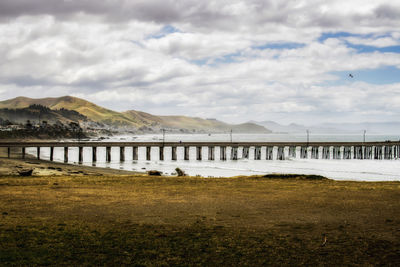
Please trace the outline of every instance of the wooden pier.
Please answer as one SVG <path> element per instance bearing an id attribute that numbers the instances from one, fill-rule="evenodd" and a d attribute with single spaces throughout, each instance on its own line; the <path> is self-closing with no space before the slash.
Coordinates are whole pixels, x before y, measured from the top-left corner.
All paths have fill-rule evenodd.
<path id="1" fill-rule="evenodd" d="M 54 161 L 54 149 L 57 147 L 64 147 L 64 162 L 70 161 L 69 154 L 70 148 L 78 148 L 78 162 L 83 162 L 84 156 L 84 148 L 91 148 L 91 162 L 98 162 L 98 148 L 101 147 L 105 148 L 105 162 L 112 162 L 112 149 L 119 149 L 119 161 L 125 161 L 128 152 L 125 148 L 129 147 L 132 154 L 131 160 L 139 160 L 139 148 L 144 148 L 145 152 L 145 158 L 140 160 L 165 160 L 168 150 L 170 160 L 178 160 L 178 154 L 183 155 L 182 160 L 221 160 L 219 161 L 244 159 L 255 160 L 283 160 L 296 158 L 299 159 L 318 159 L 323 160 L 336 159 L 351 160 L 349 159 L 366 160 L 391 160 L 400 158 L 400 141 L 368 142 L 65 142 L 48 141 L 44 142 L 0 142 L 0 147 L 7 148 L 7 155 L 11 158 L 11 148 L 21 148 L 21 157 L 25 158 L 26 152 L 26 148 L 36 148 L 36 157 L 40 160 L 41 149 L 49 149 L 49 160 Z M 153 157 L 155 148 L 157 157 Z M 179 149 L 182 153 L 178 153 Z"/>

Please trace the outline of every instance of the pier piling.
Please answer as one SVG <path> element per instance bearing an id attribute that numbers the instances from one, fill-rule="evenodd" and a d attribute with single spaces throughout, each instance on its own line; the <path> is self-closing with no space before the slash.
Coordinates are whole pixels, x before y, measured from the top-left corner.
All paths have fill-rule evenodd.
<path id="1" fill-rule="evenodd" d="M 149 161 L 151 160 L 151 148 L 152 147 L 148 146 L 146 148 L 146 160 Z"/>
<path id="2" fill-rule="evenodd" d="M 160 146 L 159 149 L 159 160 L 162 161 L 164 160 L 164 146 Z"/>
<path id="3" fill-rule="evenodd" d="M 226 159 L 226 147 L 224 146 L 220 146 L 220 160 L 225 161 Z"/>
<path id="4" fill-rule="evenodd" d="M 68 161 L 68 147 L 64 147 L 64 162 L 67 163 Z"/>
<path id="5" fill-rule="evenodd" d="M 120 148 L 120 161 L 123 162 L 125 161 L 125 148 L 126 147 L 122 146 Z"/>
<path id="6" fill-rule="evenodd" d="M 83 161 L 83 147 L 80 146 L 79 149 L 79 158 L 78 161 L 80 165 Z"/>
<path id="7" fill-rule="evenodd" d="M 199 146 L 197 147 L 196 148 L 196 159 L 198 160 L 202 160 L 202 148 L 203 147 Z"/>
<path id="8" fill-rule="evenodd" d="M 92 148 L 92 162 L 96 162 L 97 160 L 97 148 L 98 147 L 94 146 Z"/>
<path id="9" fill-rule="evenodd" d="M 106 149 L 106 162 L 111 162 L 111 147 L 107 146 Z"/>
<path id="10" fill-rule="evenodd" d="M 134 160 L 138 160 L 138 148 L 137 146 L 133 146 L 132 149 L 132 159 Z"/>
<path id="11" fill-rule="evenodd" d="M 208 146 L 208 160 L 214 160 L 214 147 L 210 146 L 209 148 Z"/>
<path id="12" fill-rule="evenodd" d="M 177 160 L 177 147 L 175 146 L 173 146 L 171 150 L 172 156 L 171 154 L 171 159 L 175 161 Z"/>
<path id="13" fill-rule="evenodd" d="M 54 148 L 52 145 L 50 148 L 50 161 L 53 161 L 54 159 Z"/>
<path id="14" fill-rule="evenodd" d="M 186 146 L 184 148 L 184 160 L 189 160 L 189 148 L 190 147 Z"/>

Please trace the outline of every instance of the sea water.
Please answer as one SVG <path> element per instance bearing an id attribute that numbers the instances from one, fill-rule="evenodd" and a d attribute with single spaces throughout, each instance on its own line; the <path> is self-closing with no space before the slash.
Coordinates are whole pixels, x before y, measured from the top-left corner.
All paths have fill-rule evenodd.
<path id="1" fill-rule="evenodd" d="M 139 147 L 138 152 L 139 160 L 132 160 L 132 147 L 125 147 L 125 161 L 120 163 L 119 154 L 119 147 L 111 147 L 111 162 L 105 162 L 105 147 L 97 147 L 97 163 L 92 163 L 91 147 L 83 148 L 83 165 L 103 167 L 144 172 L 151 170 L 158 170 L 167 175 L 173 175 L 177 166 L 191 176 L 199 175 L 205 177 L 228 177 L 240 175 L 255 175 L 276 173 L 315 174 L 338 180 L 379 181 L 400 181 L 400 160 L 343 160 L 309 159 L 261 160 L 246 159 L 232 160 L 228 158 L 224 161 L 219 160 L 219 150 L 216 149 L 215 161 L 203 160 L 196 160 L 196 152 L 194 147 L 189 148 L 190 160 L 183 160 L 183 147 L 177 147 L 177 161 L 171 161 L 171 148 L 165 147 L 164 153 L 165 161 L 158 161 L 158 147 L 153 148 L 151 152 L 151 158 L 157 160 L 146 161 L 146 152 L 144 147 Z M 304 134 L 227 134 L 168 134 L 164 137 L 160 135 L 128 135 L 112 137 L 103 141 L 114 141 L 129 142 L 134 141 L 143 142 L 150 141 L 181 142 L 210 142 L 214 141 L 237 142 L 305 142 L 308 137 Z M 309 142 L 328 142 L 339 141 L 358 142 L 364 139 L 363 134 L 357 135 L 331 135 L 315 134 L 309 136 Z M 400 135 L 366 135 L 366 141 L 400 141 Z M 78 147 L 69 147 L 69 163 L 78 165 Z M 54 161 L 64 162 L 64 151 L 62 147 L 55 147 L 54 152 Z M 41 159 L 49 159 L 49 149 L 41 148 Z M 26 152 L 36 155 L 36 148 L 29 148 Z"/>

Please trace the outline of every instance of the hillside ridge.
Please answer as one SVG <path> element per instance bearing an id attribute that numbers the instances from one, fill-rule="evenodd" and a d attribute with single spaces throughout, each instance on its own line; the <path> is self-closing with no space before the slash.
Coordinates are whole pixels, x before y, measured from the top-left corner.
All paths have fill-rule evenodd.
<path id="1" fill-rule="evenodd" d="M 130 110 L 123 112 L 118 112 L 105 108 L 83 99 L 76 97 L 70 96 L 39 98 L 32 98 L 21 96 L 16 98 L 0 101 L 0 109 L 4 108 L 15 109 L 27 108 L 31 105 L 36 104 L 45 106 L 51 109 L 60 109 L 62 108 L 78 112 L 92 121 L 111 126 L 130 128 L 142 129 L 150 131 L 153 130 L 158 130 L 162 128 L 173 129 L 183 132 L 224 132 L 232 130 L 236 132 L 245 133 L 270 133 L 271 131 L 262 126 L 253 123 L 229 124 L 221 121 L 177 115 L 173 116 L 159 116 L 136 110 Z"/>

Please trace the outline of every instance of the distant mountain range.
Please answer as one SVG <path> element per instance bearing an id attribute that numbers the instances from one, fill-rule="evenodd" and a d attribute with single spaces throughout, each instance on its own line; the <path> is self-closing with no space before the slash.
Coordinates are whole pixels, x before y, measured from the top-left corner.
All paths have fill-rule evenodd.
<path id="1" fill-rule="evenodd" d="M 8 120 L 20 123 L 29 120 L 34 121 L 45 120 L 51 123 L 58 121 L 68 123 L 72 121 L 79 122 L 93 122 L 107 127 L 145 132 L 158 131 L 163 128 L 175 131 L 188 133 L 197 132 L 228 132 L 232 129 L 236 133 L 304 133 L 308 130 L 313 133 L 328 134 L 344 134 L 359 133 L 365 130 L 370 134 L 400 134 L 400 122 L 384 122 L 380 123 L 373 122 L 351 123 L 324 123 L 312 125 L 302 125 L 293 123 L 285 125 L 272 121 L 252 121 L 240 124 L 230 124 L 214 119 L 206 119 L 194 117 L 180 116 L 160 116 L 134 110 L 122 112 L 117 112 L 100 106 L 80 98 L 68 96 L 54 98 L 44 98 L 36 99 L 24 97 L 19 97 L 3 101 L 0 101 L 0 118 L 4 120 Z M 39 105 L 47 107 L 49 109 L 43 109 L 34 105 Z"/>
<path id="2" fill-rule="evenodd" d="M 326 123 L 311 125 L 307 125 L 293 124 L 284 125 L 277 123 L 273 121 L 264 121 L 260 122 L 252 121 L 250 122 L 256 124 L 261 125 L 269 129 L 275 133 L 304 133 L 308 130 L 313 133 L 326 134 L 350 134 L 355 133 L 359 134 L 365 130 L 371 134 L 400 134 L 400 122 L 372 122 L 350 123 Z"/>
<path id="3" fill-rule="evenodd" d="M 0 101 L 0 118 L 18 122 L 24 121 L 28 119 L 33 120 L 38 120 L 40 115 L 44 119 L 51 121 L 57 120 L 64 121 L 89 121 L 103 124 L 112 127 L 116 127 L 128 129 L 136 129 L 142 131 L 156 131 L 162 128 L 183 132 L 227 132 L 232 130 L 237 133 L 270 133 L 271 131 L 262 126 L 253 123 L 233 124 L 224 123 L 215 119 L 205 119 L 193 117 L 181 116 L 159 116 L 135 110 L 131 110 L 124 112 L 118 112 L 104 108 L 88 101 L 79 98 L 68 96 L 54 98 L 46 98 L 36 99 L 24 97 L 19 97 L 3 101 Z M 47 107 L 51 110 L 45 114 L 32 109 L 31 105 L 39 105 Z M 75 111 L 78 117 L 74 117 L 70 114 L 61 115 L 60 110 L 67 111 Z"/>

